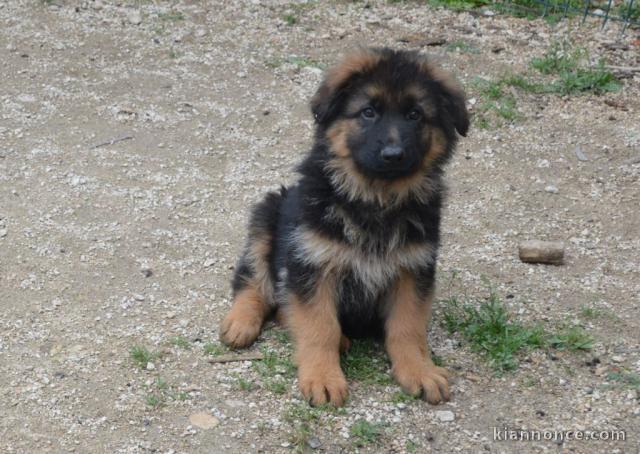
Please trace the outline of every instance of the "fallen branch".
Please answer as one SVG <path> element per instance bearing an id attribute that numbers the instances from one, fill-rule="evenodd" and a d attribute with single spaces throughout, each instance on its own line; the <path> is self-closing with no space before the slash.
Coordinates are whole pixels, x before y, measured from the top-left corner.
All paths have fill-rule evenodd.
<path id="1" fill-rule="evenodd" d="M 231 354 L 218 356 L 214 357 L 208 359 L 208 362 L 212 364 L 220 363 L 224 363 L 246 361 L 256 361 L 265 359 L 263 353 L 246 353 L 248 354 L 235 355 Z"/>
<path id="2" fill-rule="evenodd" d="M 133 139 L 133 136 L 129 135 L 122 135 L 124 136 L 117 137 L 112 139 L 108 141 L 102 142 L 92 146 L 90 149 L 94 149 L 99 148 L 105 146 L 112 145 L 119 142 L 127 140 Z"/>

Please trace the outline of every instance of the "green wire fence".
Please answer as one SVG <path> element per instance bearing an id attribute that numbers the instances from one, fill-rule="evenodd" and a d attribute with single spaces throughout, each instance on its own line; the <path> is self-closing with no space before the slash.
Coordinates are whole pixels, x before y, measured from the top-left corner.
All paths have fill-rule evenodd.
<path id="1" fill-rule="evenodd" d="M 623 22 L 622 34 L 630 27 L 636 28 L 640 26 L 640 0 L 606 0 L 597 2 L 590 0 L 503 0 L 496 4 L 500 9 L 505 9 L 513 13 L 524 15 L 540 15 L 552 19 L 559 19 L 571 16 L 582 16 L 583 22 L 590 16 L 601 19 L 603 29 L 609 21 Z M 489 4 L 481 0 L 477 3 Z"/>

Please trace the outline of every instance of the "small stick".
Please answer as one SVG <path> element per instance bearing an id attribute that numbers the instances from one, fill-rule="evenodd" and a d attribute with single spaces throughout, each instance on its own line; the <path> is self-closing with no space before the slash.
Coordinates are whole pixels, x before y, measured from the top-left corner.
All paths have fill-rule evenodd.
<path id="1" fill-rule="evenodd" d="M 256 361 L 264 359 L 264 355 L 261 353 L 246 353 L 248 354 L 236 355 L 230 354 L 209 358 L 208 362 L 212 364 L 219 363 L 224 363 L 246 361 Z"/>
<path id="2" fill-rule="evenodd" d="M 619 66 L 613 65 L 604 65 L 605 68 L 610 70 L 614 70 L 626 72 L 640 72 L 640 67 Z"/>
<path id="3" fill-rule="evenodd" d="M 127 140 L 133 139 L 133 136 L 129 135 L 122 135 L 124 136 L 117 137 L 112 139 L 108 141 L 102 142 L 92 146 L 90 149 L 95 149 L 101 147 L 115 144 L 115 143 Z"/>

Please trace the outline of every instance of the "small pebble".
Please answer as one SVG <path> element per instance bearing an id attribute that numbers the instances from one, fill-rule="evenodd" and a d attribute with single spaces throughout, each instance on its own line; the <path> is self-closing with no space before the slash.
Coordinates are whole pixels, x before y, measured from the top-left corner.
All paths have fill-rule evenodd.
<path id="1" fill-rule="evenodd" d="M 446 410 L 440 410 L 442 411 L 437 411 L 436 410 L 435 415 L 438 420 L 442 422 L 451 422 L 455 420 L 455 415 L 452 411 Z"/>

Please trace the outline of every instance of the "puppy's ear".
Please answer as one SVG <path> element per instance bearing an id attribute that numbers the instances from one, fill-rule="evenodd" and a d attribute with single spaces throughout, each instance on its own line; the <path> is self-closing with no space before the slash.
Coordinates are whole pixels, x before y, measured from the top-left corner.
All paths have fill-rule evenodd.
<path id="1" fill-rule="evenodd" d="M 460 135 L 466 136 L 470 125 L 469 115 L 466 106 L 466 97 L 462 87 L 452 74 L 435 66 L 423 56 L 419 56 L 419 61 L 420 71 L 429 79 L 438 83 L 442 91 L 443 106 L 446 113 L 455 128 Z"/>
<path id="2" fill-rule="evenodd" d="M 378 49 L 366 48 L 359 48 L 347 54 L 337 65 L 328 70 L 322 83 L 310 102 L 311 110 L 317 123 L 322 124 L 326 124 L 333 120 L 339 109 L 340 101 L 344 99 L 344 93 L 350 82 L 356 75 L 364 73 L 370 70 L 378 64 L 382 58 L 382 51 Z"/>

